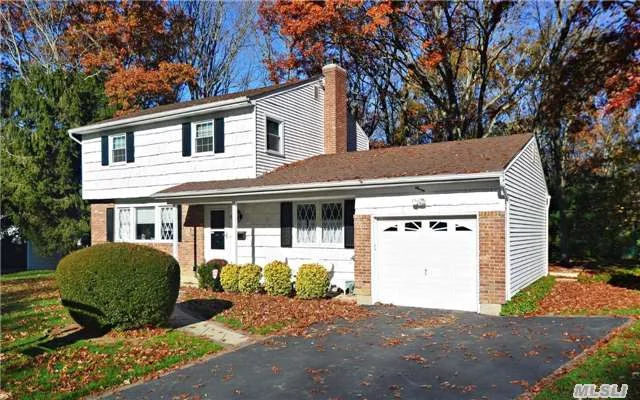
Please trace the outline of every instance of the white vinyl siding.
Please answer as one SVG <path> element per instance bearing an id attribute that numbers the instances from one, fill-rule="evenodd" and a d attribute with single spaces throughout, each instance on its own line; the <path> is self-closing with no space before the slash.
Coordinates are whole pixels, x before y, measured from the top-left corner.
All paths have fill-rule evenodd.
<path id="1" fill-rule="evenodd" d="M 507 197 L 507 219 L 508 257 L 510 292 L 511 297 L 520 290 L 546 274 L 547 268 L 547 198 L 548 194 L 544 175 L 540 158 L 535 140 L 532 140 L 514 160 L 505 172 L 505 185 Z"/>
<path id="2" fill-rule="evenodd" d="M 238 263 L 255 263 L 263 266 L 271 261 L 278 260 L 286 262 L 291 266 L 294 275 L 300 265 L 307 263 L 319 263 L 330 271 L 331 283 L 344 288 L 344 282 L 354 280 L 354 249 L 345 249 L 342 243 L 338 246 L 318 243 L 309 244 L 302 247 L 282 248 L 280 241 L 280 202 L 269 202 L 265 203 L 239 204 L 239 210 L 244 215 L 238 226 L 238 232 L 245 232 L 246 238 L 237 242 L 238 248 Z M 294 203 L 294 215 L 296 209 Z"/>
<path id="3" fill-rule="evenodd" d="M 319 89 L 317 99 L 314 95 L 314 87 L 319 85 L 321 81 L 315 81 L 308 84 L 260 98 L 255 101 L 256 105 L 256 169 L 257 175 L 261 175 L 282 165 L 324 153 L 324 135 L 323 126 L 324 114 L 323 109 L 324 91 Z M 272 118 L 282 123 L 282 147 L 279 152 L 268 151 L 266 140 L 267 136 L 266 129 L 267 117 Z"/>
<path id="4" fill-rule="evenodd" d="M 199 117 L 193 121 L 172 121 L 136 128 L 135 135 L 135 163 L 127 163 L 105 166 L 101 165 L 101 134 L 84 135 L 82 143 L 82 177 L 83 198 L 87 200 L 110 199 L 144 198 L 166 188 L 187 182 L 249 178 L 255 177 L 255 126 L 253 106 L 237 110 L 232 110 Z M 224 117 L 225 125 L 225 153 L 208 152 L 200 154 L 196 157 L 182 157 L 182 123 L 208 121 L 218 117 Z M 196 135 L 195 129 L 191 129 L 192 142 Z M 196 154 L 194 145 L 191 154 Z"/>

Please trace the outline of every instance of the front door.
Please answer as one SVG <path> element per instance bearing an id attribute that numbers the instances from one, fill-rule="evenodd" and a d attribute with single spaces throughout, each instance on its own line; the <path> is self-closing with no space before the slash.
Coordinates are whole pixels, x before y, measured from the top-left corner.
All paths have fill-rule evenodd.
<path id="1" fill-rule="evenodd" d="M 223 259 L 229 261 L 230 247 L 229 237 L 230 231 L 230 209 L 226 206 L 212 206 L 206 208 L 205 223 L 205 260 L 218 259 Z"/>

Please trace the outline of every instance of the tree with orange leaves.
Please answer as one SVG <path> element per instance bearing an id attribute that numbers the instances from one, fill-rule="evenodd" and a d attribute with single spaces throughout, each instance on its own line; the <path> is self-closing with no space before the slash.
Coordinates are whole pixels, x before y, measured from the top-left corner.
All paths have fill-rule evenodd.
<path id="1" fill-rule="evenodd" d="M 62 36 L 62 48 L 69 60 L 76 61 L 87 74 L 106 74 L 105 91 L 112 104 L 117 106 L 119 114 L 160 104 L 172 103 L 178 100 L 180 92 L 184 85 L 193 82 L 196 72 L 191 65 L 174 62 L 181 45 L 180 38 L 190 25 L 189 19 L 178 8 L 170 6 L 164 2 L 109 1 L 111 2 L 75 2 L 68 7 L 69 21 L 68 26 Z"/>

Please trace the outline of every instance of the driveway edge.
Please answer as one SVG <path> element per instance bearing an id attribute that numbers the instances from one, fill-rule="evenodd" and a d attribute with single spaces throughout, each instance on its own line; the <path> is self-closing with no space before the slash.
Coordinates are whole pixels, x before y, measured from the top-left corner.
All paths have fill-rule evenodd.
<path id="1" fill-rule="evenodd" d="M 635 318 L 626 318 L 626 322 L 613 329 L 606 335 L 591 346 L 575 357 L 567 362 L 547 376 L 538 381 L 535 385 L 531 386 L 528 390 L 516 398 L 518 400 L 533 400 L 541 390 L 548 386 L 554 381 L 564 375 L 581 365 L 587 357 L 593 354 L 612 339 L 624 330 L 628 328 L 635 322 Z"/>

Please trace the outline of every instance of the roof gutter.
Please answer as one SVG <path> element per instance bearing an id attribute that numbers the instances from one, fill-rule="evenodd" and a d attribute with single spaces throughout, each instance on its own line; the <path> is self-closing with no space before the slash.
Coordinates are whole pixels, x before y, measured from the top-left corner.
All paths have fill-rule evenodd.
<path id="1" fill-rule="evenodd" d="M 245 96 L 216 102 L 197 105 L 168 111 L 153 113 L 136 117 L 126 118 L 119 120 L 109 121 L 71 129 L 68 131 L 70 135 L 77 134 L 87 134 L 99 132 L 109 129 L 142 125 L 151 122 L 155 123 L 173 119 L 199 115 L 215 111 L 219 111 L 237 108 L 250 105 L 250 99 Z"/>
<path id="2" fill-rule="evenodd" d="M 213 198 L 233 196 L 244 196 L 263 195 L 276 193 L 281 194 L 310 193 L 327 190 L 351 190 L 373 188 L 408 186 L 419 184 L 432 184 L 444 182 L 465 181 L 489 181 L 500 179 L 502 172 L 492 172 L 468 174 L 455 174 L 428 176 L 389 178 L 327 182 L 322 182 L 298 184 L 270 185 L 272 186 L 235 188 L 212 190 L 202 190 L 167 193 L 158 192 L 150 197 L 160 200 L 166 200 L 192 198 L 202 198 L 209 197 Z"/>

